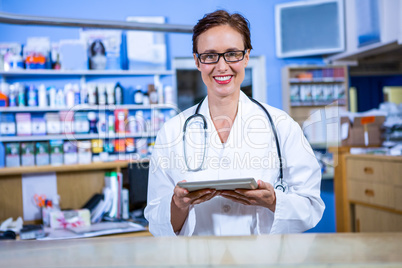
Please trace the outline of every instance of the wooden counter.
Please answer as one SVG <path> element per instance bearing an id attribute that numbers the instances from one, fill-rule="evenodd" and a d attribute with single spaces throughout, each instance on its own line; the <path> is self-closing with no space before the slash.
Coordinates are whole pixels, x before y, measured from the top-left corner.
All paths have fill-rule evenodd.
<path id="1" fill-rule="evenodd" d="M 240 267 L 310 267 L 402 267 L 402 233 L 337 233 L 335 234 L 302 234 L 247 236 L 241 237 L 165 237 L 160 238 L 150 237 L 112 237 L 92 239 L 85 239 L 50 241 L 12 241 L 0 242 L 0 267 L 115 267 L 133 267 L 178 266 L 217 267 L 238 265 Z"/>

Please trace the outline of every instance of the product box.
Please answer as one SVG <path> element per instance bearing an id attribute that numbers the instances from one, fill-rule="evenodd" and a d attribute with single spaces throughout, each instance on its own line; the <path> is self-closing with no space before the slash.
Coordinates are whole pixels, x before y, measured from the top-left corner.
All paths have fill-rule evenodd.
<path id="1" fill-rule="evenodd" d="M 16 129 L 15 118 L 14 114 L 0 114 L 0 136 L 14 136 L 16 133 Z"/>
<path id="2" fill-rule="evenodd" d="M 53 229 L 62 229 L 80 227 L 90 226 L 91 225 L 90 216 L 90 211 L 87 209 L 82 209 L 78 210 L 72 210 L 58 211 L 58 210 L 50 212 L 50 227 Z"/>
<path id="3" fill-rule="evenodd" d="M 78 142 L 72 141 L 67 141 L 63 143 L 64 157 L 64 163 L 67 164 L 77 164 L 78 162 L 77 143 Z"/>
<path id="4" fill-rule="evenodd" d="M 362 116 L 360 117 L 355 117 L 353 122 L 347 117 L 341 117 L 341 132 L 342 146 L 381 146 L 383 141 L 382 134 L 382 127 L 385 120 L 385 116 Z"/>
<path id="5" fill-rule="evenodd" d="M 33 115 L 31 119 L 32 123 L 32 135 L 46 135 L 46 122 L 43 116 Z"/>
<path id="6" fill-rule="evenodd" d="M 19 136 L 29 136 L 32 134 L 31 119 L 31 114 L 29 113 L 19 113 L 17 114 L 16 115 L 17 134 Z"/>
<path id="7" fill-rule="evenodd" d="M 5 146 L 5 157 L 6 167 L 19 167 L 20 165 L 20 144 L 18 143 L 6 143 Z"/>
<path id="8" fill-rule="evenodd" d="M 103 151 L 107 153 L 114 153 L 115 151 L 115 141 L 112 139 L 108 139 L 110 140 L 105 140 L 104 143 L 104 147 Z"/>
<path id="9" fill-rule="evenodd" d="M 76 112 L 74 116 L 74 132 L 77 134 L 84 134 L 89 133 L 89 124 L 88 117 L 86 112 Z"/>
<path id="10" fill-rule="evenodd" d="M 97 154 L 101 153 L 102 151 L 103 153 L 103 140 L 99 139 L 93 139 L 92 141 L 91 139 L 92 147 L 92 153 Z"/>
<path id="11" fill-rule="evenodd" d="M 49 157 L 49 143 L 46 141 L 42 141 L 44 142 L 36 142 L 36 148 L 35 161 L 37 166 L 48 165 L 49 165 L 50 162 Z"/>
<path id="12" fill-rule="evenodd" d="M 63 163 L 63 141 L 61 140 L 50 140 L 49 145 L 50 143 L 50 161 L 51 165 L 62 165 Z"/>
<path id="13" fill-rule="evenodd" d="M 114 146 L 115 150 L 115 152 L 120 153 L 124 153 L 126 148 L 125 147 L 125 139 L 117 139 L 113 142 L 115 142 Z"/>
<path id="14" fill-rule="evenodd" d="M 74 112 L 72 111 L 61 111 L 59 112 L 61 124 L 61 133 L 66 134 L 73 134 L 74 132 Z"/>
<path id="15" fill-rule="evenodd" d="M 78 152 L 78 163 L 81 164 L 87 164 L 91 163 L 92 156 L 91 147 L 91 142 L 89 141 L 79 141 L 77 142 Z"/>
<path id="16" fill-rule="evenodd" d="M 49 135 L 56 134 L 61 134 L 61 124 L 60 120 L 59 115 L 58 113 L 46 113 L 45 116 L 46 122 L 46 126 L 47 132 Z"/>
<path id="17" fill-rule="evenodd" d="M 21 143 L 21 162 L 22 166 L 34 166 L 35 164 L 35 147 L 33 142 L 25 142 Z"/>

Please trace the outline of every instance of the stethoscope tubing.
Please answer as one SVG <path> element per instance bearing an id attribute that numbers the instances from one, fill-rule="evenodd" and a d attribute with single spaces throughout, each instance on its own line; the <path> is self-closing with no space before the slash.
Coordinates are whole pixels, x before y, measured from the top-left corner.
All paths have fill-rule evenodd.
<path id="1" fill-rule="evenodd" d="M 266 108 L 259 102 L 253 98 L 249 97 L 250 100 L 257 105 L 264 111 L 267 116 L 271 126 L 274 135 L 279 162 L 279 175 L 278 182 L 274 185 L 275 189 L 282 190 L 284 193 L 288 190 L 286 185 L 283 181 L 283 165 L 278 135 L 272 118 L 270 114 Z M 203 127 L 205 135 L 205 141 L 204 146 L 206 146 L 207 130 L 207 122 L 204 116 L 199 113 L 200 108 L 203 102 L 207 97 L 203 98 L 197 106 L 194 114 L 188 118 L 186 120 L 183 127 L 183 138 L 184 156 L 186 165 L 189 171 L 197 171 L 201 170 L 204 162 L 205 154 L 206 149 L 204 149 L 203 158 L 201 165 L 195 169 L 191 169 L 189 168 L 186 156 L 187 156 L 186 152 L 185 139 L 187 127 L 188 123 L 193 119 L 197 117 L 201 118 L 203 122 Z"/>

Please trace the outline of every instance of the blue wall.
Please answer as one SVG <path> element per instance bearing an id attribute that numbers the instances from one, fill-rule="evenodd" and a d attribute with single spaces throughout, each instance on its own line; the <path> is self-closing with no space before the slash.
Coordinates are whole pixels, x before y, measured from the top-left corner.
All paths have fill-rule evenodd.
<path id="1" fill-rule="evenodd" d="M 197 0 L 193 1 L 177 0 L 152 0 L 148 1 L 126 0 L 116 0 L 112 1 L 104 0 L 60 0 L 56 1 L 44 0 L 31 1 L 27 0 L 0 0 L 0 11 L 5 12 L 28 15 L 56 17 L 113 20 L 123 21 L 129 16 L 163 16 L 167 18 L 167 22 L 173 24 L 179 24 L 194 25 L 206 13 L 222 8 L 232 12 L 239 12 L 249 19 L 251 26 L 251 34 L 253 47 L 252 56 L 266 56 L 267 102 L 271 105 L 282 108 L 281 79 L 281 68 L 287 64 L 322 64 L 322 57 L 291 59 L 286 60 L 275 58 L 275 41 L 274 8 L 277 3 L 292 2 L 288 0 L 252 0 L 248 1 L 238 0 Z M 71 28 L 36 26 L 0 25 L 0 42 L 17 42 L 26 43 L 27 36 L 49 36 L 53 43 L 62 39 L 79 39 L 79 33 L 77 28 Z M 173 34 L 168 34 L 168 45 L 170 57 L 191 57 L 191 34 Z"/>
<path id="2" fill-rule="evenodd" d="M 0 0 L 0 11 L 18 14 L 40 16 L 124 21 L 129 16 L 164 16 L 169 24 L 177 24 L 194 25 L 205 14 L 220 9 L 225 9 L 230 12 L 239 12 L 249 19 L 251 26 L 251 36 L 253 48 L 251 56 L 264 56 L 266 61 L 267 99 L 266 103 L 282 109 L 281 68 L 289 64 L 323 64 L 322 57 L 317 57 L 290 59 L 277 59 L 275 52 L 275 39 L 274 8 L 277 3 L 291 2 L 291 0 L 195 0 L 191 1 L 185 0 L 151 0 L 147 1 L 127 0 L 116 0 L 112 1 L 104 0 L 60 0 L 56 1 L 44 0 Z M 56 42 L 62 39 L 79 39 L 79 33 L 78 28 L 8 25 L 0 24 L 0 42 L 15 42 L 26 43 L 27 36 L 49 36 L 52 42 Z M 323 189 L 322 196 L 327 207 L 323 220 L 313 231 L 320 232 L 335 232 L 334 208 L 332 180 L 323 183 Z M 170 58 L 179 57 L 191 57 L 192 49 L 191 34 L 178 34 L 172 33 L 167 35 L 168 54 Z"/>

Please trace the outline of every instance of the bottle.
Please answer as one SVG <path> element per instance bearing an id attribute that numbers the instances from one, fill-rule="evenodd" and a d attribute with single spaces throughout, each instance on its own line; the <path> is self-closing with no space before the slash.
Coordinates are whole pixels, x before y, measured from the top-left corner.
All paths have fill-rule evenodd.
<path id="1" fill-rule="evenodd" d="M 46 88 L 44 84 L 41 84 L 38 89 L 38 103 L 39 107 L 46 107 L 48 106 L 47 101 L 47 95 Z"/>
<path id="2" fill-rule="evenodd" d="M 121 85 L 119 84 L 121 83 L 117 83 L 115 87 L 115 103 L 118 105 L 123 104 L 123 89 Z"/>
<path id="3" fill-rule="evenodd" d="M 143 95 L 143 104 L 144 106 L 148 106 L 150 105 L 150 101 L 149 96 L 147 92 L 146 91 Z"/>
<path id="4" fill-rule="evenodd" d="M 143 111 L 140 110 L 136 112 L 135 117 L 136 122 L 137 126 L 137 133 L 140 134 L 146 133 L 146 125 L 144 116 Z"/>
<path id="5" fill-rule="evenodd" d="M 17 94 L 16 90 L 15 85 L 11 84 L 9 88 L 9 106 L 12 107 L 16 107 L 17 105 Z"/>
<path id="6" fill-rule="evenodd" d="M 81 83 L 80 100 L 80 104 L 87 104 L 88 102 L 88 95 L 87 84 L 85 83 Z"/>
<path id="7" fill-rule="evenodd" d="M 53 64 L 53 69 L 58 70 L 62 69 L 61 68 L 61 65 L 59 57 L 59 54 L 57 54 L 56 62 Z"/>
<path id="8" fill-rule="evenodd" d="M 53 86 L 48 89 L 49 101 L 49 106 L 51 107 L 55 107 L 57 106 L 56 101 L 56 88 Z"/>
<path id="9" fill-rule="evenodd" d="M 141 105 L 143 104 L 143 94 L 142 89 L 140 85 L 137 85 L 135 90 L 134 93 L 134 104 Z"/>
<path id="10" fill-rule="evenodd" d="M 96 105 L 96 88 L 95 84 L 87 84 L 88 96 L 88 104 L 91 105 Z"/>
<path id="11" fill-rule="evenodd" d="M 105 105 L 106 103 L 106 85 L 102 83 L 97 85 L 98 104 L 101 105 Z"/>
<path id="12" fill-rule="evenodd" d="M 155 91 L 155 86 L 153 84 L 149 84 L 148 87 L 148 91 L 150 102 L 150 104 L 157 104 L 158 102 L 158 97 L 156 89 Z"/>
<path id="13" fill-rule="evenodd" d="M 79 105 L 81 102 L 81 95 L 80 91 L 79 86 L 78 84 L 74 84 L 73 86 L 74 98 L 74 105 Z"/>
<path id="14" fill-rule="evenodd" d="M 28 87 L 28 94 L 27 92 L 28 98 L 28 102 L 27 100 L 28 106 L 33 107 L 37 106 L 38 102 L 38 99 L 36 90 L 33 84 Z"/>
<path id="15" fill-rule="evenodd" d="M 26 106 L 25 97 L 25 88 L 22 84 L 18 83 L 15 84 L 17 85 L 15 85 L 18 92 L 18 106 L 22 107 L 25 106 Z"/>
<path id="16" fill-rule="evenodd" d="M 114 84 L 108 83 L 106 86 L 107 100 L 107 104 L 111 105 L 115 104 L 115 99 Z"/>
<path id="17" fill-rule="evenodd" d="M 60 88 L 57 90 L 56 99 L 56 106 L 59 107 L 64 107 L 65 105 L 65 96 L 62 88 Z"/>
<path id="18" fill-rule="evenodd" d="M 68 108 L 72 108 L 74 105 L 75 99 L 75 95 L 73 89 L 72 84 L 69 83 L 65 85 L 64 89 L 64 93 L 66 96 L 66 104 Z"/>
<path id="19" fill-rule="evenodd" d="M 173 87 L 171 86 L 166 86 L 164 91 L 165 95 L 165 102 L 163 103 L 167 104 L 171 104 L 173 105 L 175 103 L 173 93 Z"/>
<path id="20" fill-rule="evenodd" d="M 137 122 L 135 116 L 129 115 L 127 121 L 128 119 L 128 127 L 129 133 L 133 135 L 137 134 Z"/>

